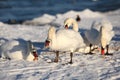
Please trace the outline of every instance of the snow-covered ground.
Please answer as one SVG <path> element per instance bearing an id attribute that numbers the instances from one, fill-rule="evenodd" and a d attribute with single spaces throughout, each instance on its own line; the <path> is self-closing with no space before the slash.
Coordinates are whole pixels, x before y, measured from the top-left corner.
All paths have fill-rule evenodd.
<path id="1" fill-rule="evenodd" d="M 69 11 L 63 14 L 57 14 L 53 16 L 54 15 L 44 14 L 44 15 L 29 21 L 29 20 L 24 22 L 23 24 L 10 25 L 0 22 L 0 42 L 1 40 L 0 46 L 4 41 L 15 39 L 23 41 L 26 41 L 31 40 L 37 51 L 39 55 L 39 60 L 34 62 L 31 62 L 23 60 L 6 60 L 0 59 L 0 80 L 120 80 L 120 21 L 120 9 L 119 9 L 115 11 L 103 13 L 98 12 L 94 12 L 88 9 L 86 9 L 82 11 Z M 80 15 L 81 19 L 81 22 L 79 22 L 79 27 L 80 31 L 83 31 L 90 28 L 91 25 L 94 20 L 98 21 L 102 20 L 107 19 L 112 23 L 114 31 L 115 31 L 115 35 L 110 43 L 110 50 L 113 54 L 113 56 L 108 56 L 104 58 L 99 54 L 101 53 L 97 51 L 95 55 L 85 55 L 82 53 L 78 52 L 74 53 L 73 62 L 73 64 L 66 64 L 69 60 L 69 53 L 61 53 L 60 56 L 60 61 L 57 63 L 51 62 L 53 63 L 49 63 L 49 61 L 53 60 L 55 56 L 54 52 L 50 52 L 49 50 L 44 50 L 44 41 L 46 40 L 49 27 L 54 25 L 57 29 L 62 28 L 63 28 L 63 24 L 65 19 L 71 17 L 75 19 L 76 15 Z"/>

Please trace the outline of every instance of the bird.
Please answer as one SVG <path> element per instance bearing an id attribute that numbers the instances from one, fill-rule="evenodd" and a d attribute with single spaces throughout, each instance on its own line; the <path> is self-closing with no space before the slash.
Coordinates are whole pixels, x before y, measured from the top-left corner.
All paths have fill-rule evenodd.
<path id="1" fill-rule="evenodd" d="M 54 62 L 58 62 L 59 55 L 59 51 L 71 52 L 70 53 L 70 62 L 68 63 L 72 64 L 73 62 L 72 58 L 73 56 L 73 52 L 75 52 L 78 48 L 86 46 L 85 45 L 83 42 L 83 40 L 79 33 L 73 30 L 60 29 L 56 31 L 55 27 L 53 26 L 49 28 L 48 32 L 48 36 L 45 42 L 45 46 L 46 48 L 50 48 L 52 50 L 56 51 L 56 56 Z"/>
<path id="2" fill-rule="evenodd" d="M 101 54 L 104 55 L 104 54 L 107 55 L 111 55 L 108 53 L 108 49 L 109 45 L 107 44 L 109 44 L 111 40 L 114 35 L 114 31 L 112 29 L 112 24 L 107 20 L 102 20 L 101 22 L 93 21 L 92 26 L 91 24 L 91 29 L 89 30 L 83 31 L 85 32 L 80 32 L 80 34 L 83 34 L 82 37 L 84 41 L 84 42 L 86 45 L 87 46 L 91 47 L 90 48 L 89 52 L 86 54 L 95 54 L 91 52 L 94 51 L 92 50 L 99 48 L 95 46 L 97 46 L 101 45 Z M 77 21 L 75 21 L 75 20 L 71 18 L 67 18 L 64 22 L 64 26 L 66 30 L 67 29 L 72 25 L 74 31 L 78 31 L 79 29 L 78 28 Z M 104 49 L 106 46 L 107 50 L 106 54 L 104 53 Z M 94 44 L 95 48 L 92 49 L 92 48 Z"/>
<path id="3" fill-rule="evenodd" d="M 79 33 L 83 39 L 84 43 L 85 43 L 86 47 L 86 49 L 89 49 L 87 47 L 89 44 L 90 44 L 85 35 L 84 32 L 80 32 L 79 29 L 78 24 L 76 20 L 72 18 L 67 18 L 64 22 L 64 28 L 67 29 L 71 26 L 72 26 L 72 29 L 77 32 L 79 32 Z M 89 51 L 87 50 L 87 52 Z M 86 52 L 86 51 L 85 51 L 85 52 Z"/>
<path id="4" fill-rule="evenodd" d="M 114 55 L 108 52 L 109 50 L 109 46 L 110 42 L 114 36 L 115 34 L 113 30 L 113 26 L 112 25 L 109 21 L 105 20 L 101 22 L 101 28 L 103 29 L 100 29 L 101 33 L 101 54 L 104 55 Z M 106 48 L 106 54 L 104 50 L 104 49 Z"/>
<path id="5" fill-rule="evenodd" d="M 37 52 L 35 48 L 31 42 L 32 41 L 19 40 L 13 39 L 15 40 L 9 40 L 3 43 L 0 47 L 0 52 L 1 58 L 6 59 L 10 59 L 8 60 L 14 59 L 19 60 L 23 59 L 29 61 L 37 61 L 38 60 L 38 56 Z"/>
<path id="6" fill-rule="evenodd" d="M 100 31 L 101 24 L 95 21 L 94 20 L 91 26 L 91 29 L 90 30 L 86 30 L 84 33 L 86 38 L 87 38 L 89 45 L 90 49 L 89 53 L 86 54 L 93 54 L 92 51 L 92 49 L 91 49 L 93 45 L 99 45 L 100 44 L 100 40 L 101 36 Z"/>
<path id="7" fill-rule="evenodd" d="M 100 45 L 101 47 L 101 55 L 112 55 L 108 53 L 109 44 L 111 40 L 114 35 L 114 31 L 112 29 L 112 25 L 109 21 L 105 20 L 104 20 L 100 22 L 99 23 L 95 21 L 93 22 L 90 30 L 85 31 L 85 35 L 88 40 L 90 44 L 90 48 L 92 45 Z M 107 49 L 106 54 L 104 51 L 105 47 Z M 91 51 L 90 52 L 91 54 Z"/>

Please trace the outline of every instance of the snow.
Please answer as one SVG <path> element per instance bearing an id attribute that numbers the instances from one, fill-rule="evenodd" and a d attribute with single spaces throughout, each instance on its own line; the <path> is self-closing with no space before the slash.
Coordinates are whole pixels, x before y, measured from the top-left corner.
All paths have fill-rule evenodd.
<path id="1" fill-rule="evenodd" d="M 39 60 L 34 62 L 35 61 L 31 62 L 21 59 L 23 60 L 14 60 L 16 59 L 8 60 L 0 58 L 0 80 L 119 80 L 120 78 L 120 22 L 119 24 L 120 18 L 120 10 L 113 11 L 104 13 L 96 12 L 94 12 L 88 9 L 87 9 L 83 11 L 69 11 L 63 14 L 59 14 L 53 15 L 46 14 L 42 16 L 37 18 L 36 21 L 33 20 L 35 23 L 34 26 L 32 21 L 29 25 L 21 24 L 11 25 L 0 22 L 0 45 L 1 45 L 7 41 L 15 39 L 23 40 L 26 41 L 31 40 L 37 51 L 39 55 Z M 75 52 L 73 58 L 73 64 L 65 64 L 70 61 L 69 60 L 69 54 L 67 54 L 63 52 L 61 52 L 60 57 L 60 61 L 57 63 L 51 62 L 54 60 L 55 54 L 54 52 L 47 50 L 44 49 L 44 42 L 47 38 L 48 30 L 51 25 L 55 25 L 56 29 L 63 28 L 64 20 L 69 17 L 76 19 L 76 15 L 80 15 L 81 19 L 81 22 L 77 24 L 79 24 L 79 28 L 82 30 L 90 29 L 92 22 L 96 20 L 97 21 L 107 19 L 111 22 L 113 26 L 113 30 L 115 31 L 115 35 L 110 43 L 110 50 L 113 54 L 113 56 L 106 56 L 106 58 L 104 58 L 100 55 L 100 51 L 98 50 L 97 49 L 96 54 L 92 55 L 86 55 L 82 53 L 84 52 Z M 44 23 L 42 20 L 40 19 L 44 19 Z"/>

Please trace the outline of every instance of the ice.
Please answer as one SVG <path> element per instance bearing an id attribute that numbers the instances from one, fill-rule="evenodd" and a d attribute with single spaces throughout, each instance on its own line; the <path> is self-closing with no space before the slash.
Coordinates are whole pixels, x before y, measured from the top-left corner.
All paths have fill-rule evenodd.
<path id="1" fill-rule="evenodd" d="M 55 18 L 54 16 L 46 14 L 45 14 L 41 17 L 35 18 L 32 20 L 27 21 L 23 22 L 23 24 L 30 25 L 43 25 L 51 23 Z"/>

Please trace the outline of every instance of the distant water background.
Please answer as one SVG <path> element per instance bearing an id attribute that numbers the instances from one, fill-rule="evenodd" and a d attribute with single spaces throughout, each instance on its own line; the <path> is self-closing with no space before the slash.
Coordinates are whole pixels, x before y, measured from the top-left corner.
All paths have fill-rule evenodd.
<path id="1" fill-rule="evenodd" d="M 81 11 L 85 9 L 89 9 L 95 11 L 103 12 L 112 11 L 120 8 L 120 0 L 0 0 L 0 21 L 8 23 L 8 21 L 14 19 L 18 21 L 22 21 L 32 19 L 36 17 L 40 16 L 46 13 L 47 14 L 55 15 L 56 14 L 60 13 L 64 13 L 70 10 Z"/>

